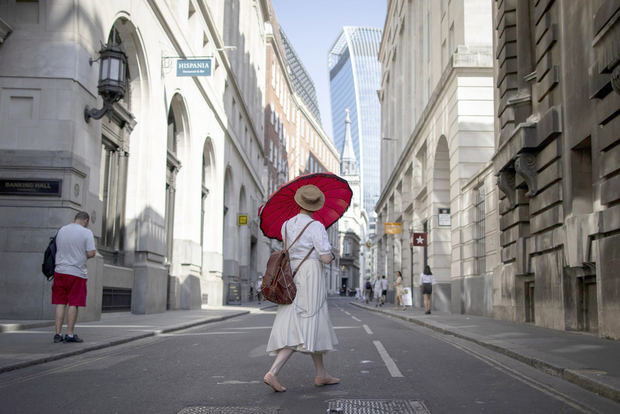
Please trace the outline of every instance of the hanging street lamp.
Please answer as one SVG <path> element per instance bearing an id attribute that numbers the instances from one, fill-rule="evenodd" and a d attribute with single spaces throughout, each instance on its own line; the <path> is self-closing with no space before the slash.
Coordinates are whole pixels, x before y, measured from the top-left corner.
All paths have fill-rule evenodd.
<path id="1" fill-rule="evenodd" d="M 127 56 L 120 45 L 112 41 L 103 46 L 99 53 L 99 58 L 95 60 L 90 59 L 90 64 L 97 60 L 100 61 L 98 88 L 98 92 L 103 100 L 103 107 L 100 109 L 90 108 L 87 105 L 84 110 L 84 118 L 87 123 L 90 118 L 99 119 L 108 112 L 112 109 L 112 105 L 122 99 L 125 95 L 127 84 Z"/>

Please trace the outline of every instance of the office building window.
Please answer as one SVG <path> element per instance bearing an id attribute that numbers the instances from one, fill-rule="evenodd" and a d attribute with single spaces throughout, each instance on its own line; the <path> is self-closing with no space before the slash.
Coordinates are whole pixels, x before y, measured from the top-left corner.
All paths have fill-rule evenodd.
<path id="1" fill-rule="evenodd" d="M 486 252 L 485 237 L 486 233 L 485 226 L 485 190 L 483 185 L 475 189 L 474 210 L 474 242 L 475 268 L 476 274 L 481 275 L 486 274 Z"/>
<path id="2" fill-rule="evenodd" d="M 124 226 L 125 206 L 127 159 L 128 154 L 122 150 L 117 140 L 109 136 L 103 135 L 101 149 L 99 198 L 102 203 L 102 232 L 98 242 L 98 248 L 106 260 L 120 265 L 118 254 L 123 250 L 122 231 Z"/>

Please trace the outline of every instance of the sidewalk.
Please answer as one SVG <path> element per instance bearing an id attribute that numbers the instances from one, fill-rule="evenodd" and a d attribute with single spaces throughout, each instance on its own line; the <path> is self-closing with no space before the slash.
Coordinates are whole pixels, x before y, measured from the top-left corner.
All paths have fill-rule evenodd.
<path id="1" fill-rule="evenodd" d="M 224 306 L 218 307 L 206 306 L 201 310 L 187 310 L 169 311 L 157 314 L 139 315 L 128 313 L 104 313 L 100 321 L 84 323 L 77 322 L 76 333 L 84 339 L 84 343 L 53 343 L 54 322 L 49 320 L 33 321 L 18 321 L 0 320 L 0 373 L 60 359 L 157 335 L 244 315 L 256 310 L 276 306 L 264 300 L 260 306 L 256 301 L 238 306 Z"/>
<path id="2" fill-rule="evenodd" d="M 353 300 L 352 305 L 365 309 L 389 315 L 450 335 L 465 339 L 528 364 L 544 372 L 559 376 L 584 388 L 616 401 L 620 403 L 620 341 L 603 339 L 587 334 L 552 330 L 527 324 L 520 324 L 483 317 L 434 311 L 431 315 L 425 315 L 422 308 L 409 308 L 405 311 L 393 310 L 393 304 L 387 304 L 379 309 Z"/>

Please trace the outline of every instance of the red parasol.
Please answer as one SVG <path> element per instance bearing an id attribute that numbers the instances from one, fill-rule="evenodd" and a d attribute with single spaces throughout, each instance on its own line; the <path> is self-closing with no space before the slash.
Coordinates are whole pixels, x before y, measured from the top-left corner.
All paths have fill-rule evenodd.
<path id="1" fill-rule="evenodd" d="M 325 195 L 325 202 L 323 207 L 314 213 L 313 218 L 321 222 L 327 228 L 337 221 L 349 207 L 352 196 L 352 190 L 346 180 L 332 173 L 314 173 L 300 176 L 280 186 L 259 209 L 260 227 L 266 237 L 281 240 L 281 228 L 284 222 L 298 214 L 300 209 L 294 198 L 296 192 L 300 187 L 310 184 L 317 186 Z"/>

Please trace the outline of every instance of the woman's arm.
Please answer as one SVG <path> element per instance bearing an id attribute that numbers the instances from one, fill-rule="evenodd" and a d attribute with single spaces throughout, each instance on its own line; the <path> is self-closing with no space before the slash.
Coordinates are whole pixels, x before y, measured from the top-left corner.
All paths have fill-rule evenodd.
<path id="1" fill-rule="evenodd" d="M 312 241 L 315 249 L 318 253 L 320 259 L 322 263 L 328 264 L 335 258 L 331 251 L 331 245 L 329 241 L 328 235 L 322 223 L 317 221 L 312 224 L 308 230 L 311 230 Z"/>
<path id="2" fill-rule="evenodd" d="M 320 255 L 320 259 L 322 263 L 329 264 L 334 258 L 334 257 L 333 253 L 330 252 L 329 254 Z"/>

